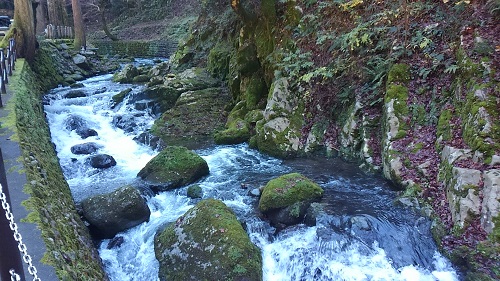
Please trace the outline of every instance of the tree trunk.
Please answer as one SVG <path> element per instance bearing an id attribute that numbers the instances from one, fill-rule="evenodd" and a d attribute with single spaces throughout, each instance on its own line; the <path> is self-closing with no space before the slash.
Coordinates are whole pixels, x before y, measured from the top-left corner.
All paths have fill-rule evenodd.
<path id="1" fill-rule="evenodd" d="M 47 0 L 47 7 L 48 11 L 49 23 L 54 25 L 55 26 L 69 26 L 69 22 L 67 13 L 65 9 L 65 1 L 63 0 Z"/>
<path id="2" fill-rule="evenodd" d="M 108 38 L 109 38 L 113 41 L 118 41 L 119 39 L 114 35 L 110 32 L 107 26 L 107 22 L 106 21 L 104 8 L 102 9 L 101 10 L 101 21 L 103 30 Z"/>
<path id="3" fill-rule="evenodd" d="M 17 55 L 25 58 L 27 62 L 32 62 L 34 58 L 36 45 L 36 41 L 34 23 L 33 8 L 31 0 L 15 0 L 14 5 L 14 35 L 16 42 L 16 46 Z"/>
<path id="4" fill-rule="evenodd" d="M 37 22 L 35 28 L 36 34 L 40 34 L 43 33 L 48 23 L 47 4 L 47 0 L 41 0 L 38 5 L 36 11 L 36 16 Z"/>
<path id="5" fill-rule="evenodd" d="M 74 42 L 74 49 L 79 51 L 82 47 L 86 48 L 86 39 L 83 21 L 80 2 L 79 0 L 72 0 L 73 22 L 74 20 L 74 31 L 75 35 Z"/>
<path id="6" fill-rule="evenodd" d="M 105 0 L 101 0 L 99 9 L 101 16 L 101 22 L 104 33 L 113 41 L 118 41 L 118 38 L 109 31 L 107 24 L 106 17 L 105 18 L 106 10 L 106 6 L 107 4 Z"/>

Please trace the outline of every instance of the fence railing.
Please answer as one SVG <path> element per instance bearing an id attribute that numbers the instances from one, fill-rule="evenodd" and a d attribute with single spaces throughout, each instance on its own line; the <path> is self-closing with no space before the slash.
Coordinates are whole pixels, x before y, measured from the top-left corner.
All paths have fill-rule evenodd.
<path id="1" fill-rule="evenodd" d="M 55 26 L 51 24 L 48 24 L 46 28 L 46 38 L 49 39 L 72 39 L 74 35 L 73 32 L 73 28 L 69 26 Z"/>
<path id="2" fill-rule="evenodd" d="M 17 58 L 15 41 L 12 37 L 9 41 L 9 46 L 5 49 L 0 47 L 0 94 L 7 94 L 6 93 L 6 85 L 8 82 L 8 76 L 12 76 L 12 72 L 15 68 L 15 62 Z M 2 100 L 0 95 L 0 107 L 4 107 L 3 106 Z"/>

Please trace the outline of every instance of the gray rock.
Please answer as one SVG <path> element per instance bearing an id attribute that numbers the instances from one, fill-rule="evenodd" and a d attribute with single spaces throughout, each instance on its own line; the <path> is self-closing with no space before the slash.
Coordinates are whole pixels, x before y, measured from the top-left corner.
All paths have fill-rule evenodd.
<path id="1" fill-rule="evenodd" d="M 86 97 L 86 95 L 84 91 L 82 90 L 72 90 L 68 92 L 64 97 L 69 99 L 74 98 L 82 97 Z"/>
<path id="2" fill-rule="evenodd" d="M 492 233 L 494 229 L 498 229 L 500 225 L 495 225 L 494 218 L 499 216 L 500 212 L 500 169 L 493 169 L 484 172 L 483 175 L 484 181 L 483 196 L 481 212 L 481 223 L 484 229 L 488 233 Z"/>
<path id="3" fill-rule="evenodd" d="M 78 54 L 73 57 L 73 61 L 75 64 L 83 69 L 90 69 L 90 67 L 87 61 L 87 58 L 84 56 L 80 54 Z"/>
<path id="4" fill-rule="evenodd" d="M 189 186 L 187 192 L 187 196 L 192 199 L 202 198 L 203 193 L 202 188 L 198 185 L 191 185 L 193 186 Z"/>
<path id="5" fill-rule="evenodd" d="M 73 154 L 91 154 L 97 152 L 102 146 L 94 142 L 86 142 L 88 143 L 79 144 L 75 145 L 70 149 Z"/>
<path id="6" fill-rule="evenodd" d="M 95 168 L 103 168 L 101 169 L 109 168 L 116 165 L 116 161 L 115 160 L 112 156 L 105 154 L 100 154 L 96 155 L 90 156 L 88 160 L 90 165 Z"/>
<path id="7" fill-rule="evenodd" d="M 148 206 L 138 190 L 130 186 L 125 186 L 113 192 L 106 194 L 94 196 L 83 200 L 81 204 L 83 212 L 83 215 L 90 224 L 92 232 L 96 237 L 103 238 L 112 238 L 119 232 L 126 230 L 148 220 L 150 215 L 150 211 Z"/>
<path id="8" fill-rule="evenodd" d="M 453 167 L 452 172 L 452 176 L 453 180 L 447 184 L 447 189 L 446 187 L 448 201 L 453 220 L 458 226 L 463 227 L 466 221 L 470 221 L 472 217 L 480 214 L 481 202 L 479 191 L 479 187 L 481 180 L 481 171 L 472 169 Z"/>
<path id="9" fill-rule="evenodd" d="M 261 189 L 255 188 L 253 190 L 252 188 L 249 192 L 249 195 L 253 197 L 259 197 L 261 193 L 260 190 Z"/>

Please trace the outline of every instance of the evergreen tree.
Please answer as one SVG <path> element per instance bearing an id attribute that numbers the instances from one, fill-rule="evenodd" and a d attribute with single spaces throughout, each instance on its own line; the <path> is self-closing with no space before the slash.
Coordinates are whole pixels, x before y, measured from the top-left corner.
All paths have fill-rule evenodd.
<path id="1" fill-rule="evenodd" d="M 33 5 L 32 0 L 14 0 L 14 20 L 13 35 L 16 41 L 17 51 L 17 55 L 20 57 L 24 57 L 30 63 L 34 58 L 36 45 L 36 41 L 34 24 Z"/>
<path id="2" fill-rule="evenodd" d="M 84 27 L 81 8 L 80 1 L 78 0 L 72 0 L 72 6 L 74 25 L 75 38 L 74 39 L 74 48 L 77 50 L 81 49 L 82 47 L 86 48 L 86 40 Z"/>
<path id="3" fill-rule="evenodd" d="M 65 7 L 65 1 L 63 0 L 47 0 L 47 7 L 48 11 L 49 23 L 54 25 L 55 26 L 69 26 L 69 22 L 67 13 Z"/>

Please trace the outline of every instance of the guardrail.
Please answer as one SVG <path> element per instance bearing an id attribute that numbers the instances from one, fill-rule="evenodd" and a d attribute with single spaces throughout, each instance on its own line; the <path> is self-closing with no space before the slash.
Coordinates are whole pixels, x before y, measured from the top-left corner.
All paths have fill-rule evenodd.
<path id="1" fill-rule="evenodd" d="M 17 58 L 16 51 L 15 41 L 12 37 L 9 41 L 9 47 L 5 50 L 2 48 L 0 48 L 0 94 L 4 94 L 6 94 L 6 84 L 8 84 L 8 76 L 12 76 L 12 72 L 15 68 L 15 62 Z M 2 100 L 0 95 L 0 107 L 4 107 L 3 106 Z"/>

